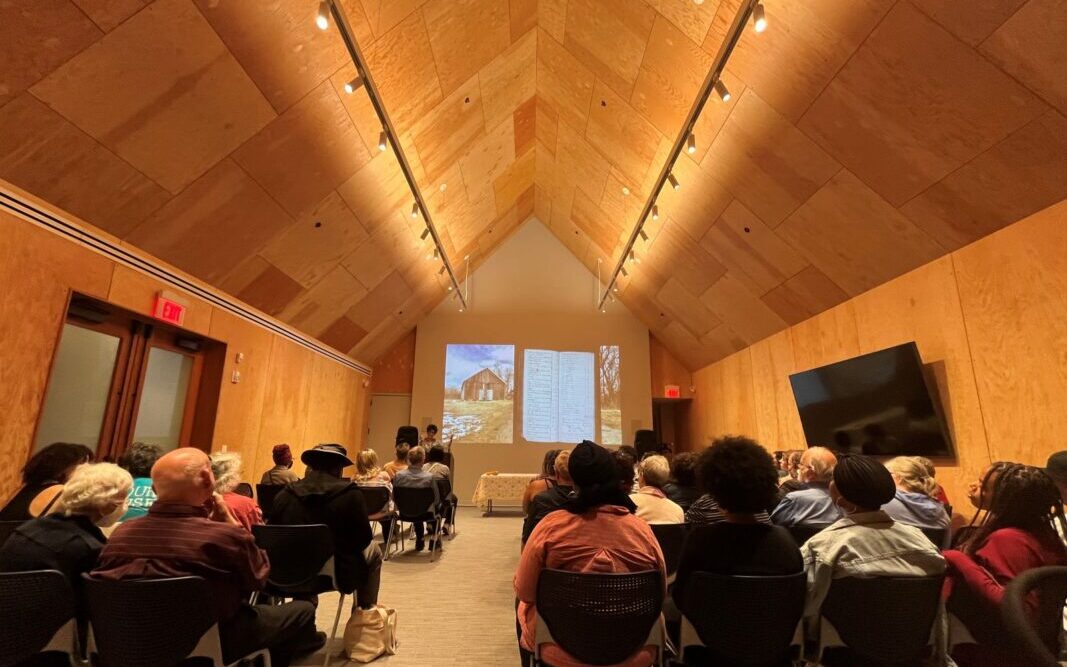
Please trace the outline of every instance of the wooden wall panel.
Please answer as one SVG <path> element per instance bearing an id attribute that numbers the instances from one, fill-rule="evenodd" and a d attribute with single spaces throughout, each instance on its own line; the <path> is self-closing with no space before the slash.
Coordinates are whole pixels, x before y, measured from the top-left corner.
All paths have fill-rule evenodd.
<path id="1" fill-rule="evenodd" d="M 1007 459 L 1040 466 L 1067 441 L 1067 418 L 1063 409 L 1067 388 L 1067 322 L 1067 260 L 1060 250 L 1067 245 L 1067 199 L 976 242 L 693 373 L 696 390 L 690 417 L 691 442 L 699 449 L 712 438 L 744 429 L 770 449 L 799 449 L 806 445 L 788 378 L 792 373 L 915 340 L 924 363 L 932 373 L 956 448 L 955 459 L 936 460 L 939 478 L 959 510 L 969 512 L 965 498 L 966 485 L 991 461 Z"/>
<path id="2" fill-rule="evenodd" d="M 288 443 L 294 451 L 300 448 L 303 441 L 308 409 L 313 352 L 290 342 L 277 338 L 271 347 L 263 405 L 269 405 L 272 409 L 263 412 L 258 437 L 257 458 L 255 462 L 245 462 L 245 471 L 257 481 L 266 470 L 273 466 L 270 450 L 275 444 Z"/>
<path id="3" fill-rule="evenodd" d="M 677 359 L 666 346 L 650 332 L 649 337 L 649 347 L 651 380 L 651 394 L 653 398 L 664 397 L 664 386 L 671 384 L 679 386 L 681 398 L 691 398 L 693 394 L 691 387 L 693 383 L 693 376 L 686 366 Z M 624 359 L 621 363 L 626 363 Z"/>
<path id="4" fill-rule="evenodd" d="M 253 469 L 262 420 L 266 410 L 264 399 L 266 391 L 271 349 L 275 338 L 268 332 L 227 313 L 217 312 L 212 321 L 210 337 L 227 342 L 227 347 L 222 376 L 214 438 L 213 448 L 225 448 L 242 453 L 246 469 Z M 233 383 L 234 371 L 240 374 L 239 382 Z M 237 354 L 243 354 L 242 362 L 237 362 Z"/>
<path id="5" fill-rule="evenodd" d="M 401 339 L 375 363 L 372 374 L 370 393 L 412 394 L 413 385 L 416 333 L 414 329 Z"/>

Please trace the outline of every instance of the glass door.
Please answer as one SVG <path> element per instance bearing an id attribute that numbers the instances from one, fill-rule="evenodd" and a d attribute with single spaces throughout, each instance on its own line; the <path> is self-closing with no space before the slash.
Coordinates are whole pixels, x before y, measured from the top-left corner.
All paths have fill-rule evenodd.
<path id="1" fill-rule="evenodd" d="M 132 440 L 160 445 L 165 452 L 188 443 L 192 423 L 192 415 L 195 404 L 195 388 L 198 383 L 193 379 L 194 371 L 199 371 L 196 356 L 159 346 L 150 346 L 148 350 L 138 406 L 135 414 Z"/>

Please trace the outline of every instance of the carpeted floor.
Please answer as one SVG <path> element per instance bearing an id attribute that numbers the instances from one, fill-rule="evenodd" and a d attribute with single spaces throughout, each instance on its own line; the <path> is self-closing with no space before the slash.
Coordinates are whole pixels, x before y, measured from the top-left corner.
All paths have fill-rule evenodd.
<path id="1" fill-rule="evenodd" d="M 428 552 L 414 553 L 411 539 L 406 542 L 409 550 L 384 562 L 380 604 L 397 609 L 400 646 L 397 655 L 381 658 L 373 663 L 397 667 L 477 666 L 488 667 L 513 667 L 519 663 L 515 632 L 513 578 L 518 561 L 522 518 L 517 512 L 494 514 L 485 518 L 476 508 L 461 508 L 457 517 L 458 535 L 452 540 L 446 540 L 443 555 L 430 564 Z M 337 607 L 338 595 L 322 595 L 318 612 L 318 628 L 329 633 Z M 355 665 L 359 663 L 345 661 L 341 637 L 349 615 L 347 598 L 336 638 L 330 648 L 334 656 L 330 665 Z M 296 663 L 302 667 L 322 664 L 324 656 L 321 651 Z"/>

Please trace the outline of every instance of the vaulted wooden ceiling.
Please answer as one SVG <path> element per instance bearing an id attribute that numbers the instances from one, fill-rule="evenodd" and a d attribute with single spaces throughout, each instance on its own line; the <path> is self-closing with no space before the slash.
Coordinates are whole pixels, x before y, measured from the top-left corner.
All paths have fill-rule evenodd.
<path id="1" fill-rule="evenodd" d="M 1067 196 L 1067 0 L 764 0 L 770 26 L 762 35 L 747 30 L 724 75 L 732 100 L 711 100 L 697 126 L 698 151 L 675 165 L 682 189 L 666 192 L 618 295 L 688 366 L 700 367 Z M 11 0 L 0 4 L 0 176 L 357 358 L 371 362 L 448 293 L 408 212 L 412 202 L 392 153 L 377 151 L 379 126 L 365 94 L 345 95 L 341 87 L 355 74 L 337 32 L 313 27 L 317 0 Z M 736 0 L 433 0 L 342 0 L 453 263 L 480 262 L 529 215 L 537 216 L 589 267 L 614 265 L 738 6 Z"/>

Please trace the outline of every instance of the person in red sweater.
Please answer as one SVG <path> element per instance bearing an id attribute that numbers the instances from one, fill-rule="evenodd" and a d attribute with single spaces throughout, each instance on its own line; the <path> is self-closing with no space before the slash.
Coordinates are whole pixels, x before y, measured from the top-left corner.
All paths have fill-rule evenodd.
<path id="1" fill-rule="evenodd" d="M 1007 464 L 998 467 L 994 480 L 989 479 L 994 472 L 988 471 L 981 483 L 982 497 L 978 505 L 988 510 L 982 521 L 956 549 L 945 551 L 944 556 L 949 565 L 946 585 L 947 609 L 964 623 L 978 643 L 958 645 L 953 651 L 953 657 L 960 667 L 1026 667 L 1004 644 L 1000 610 L 1005 588 L 1012 579 L 1028 569 L 1051 565 L 1067 565 L 1067 549 L 1053 528 L 1053 518 L 1063 520 L 1063 510 L 1059 492 L 1053 480 L 1040 468 L 1018 464 Z M 1057 645 L 1058 637 L 1046 637 L 1051 646 Z"/>

